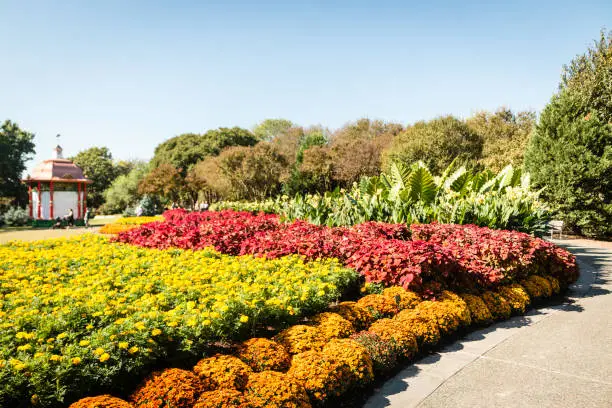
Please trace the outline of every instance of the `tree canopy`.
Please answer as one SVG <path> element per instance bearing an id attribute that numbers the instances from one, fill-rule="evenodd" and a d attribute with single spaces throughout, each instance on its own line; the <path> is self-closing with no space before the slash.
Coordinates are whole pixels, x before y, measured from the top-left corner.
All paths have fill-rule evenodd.
<path id="1" fill-rule="evenodd" d="M 0 197 L 15 201 L 21 204 L 27 202 L 26 189 L 24 185 L 20 181 L 26 168 L 25 163 L 30 160 L 35 152 L 34 138 L 34 134 L 30 133 L 19 128 L 16 123 L 6 120 L 0 127 Z"/>
<path id="2" fill-rule="evenodd" d="M 281 136 L 295 125 L 290 121 L 285 119 L 266 119 L 254 127 L 253 132 L 258 139 L 264 141 L 271 141 L 280 136 Z"/>
<path id="3" fill-rule="evenodd" d="M 104 197 L 103 192 L 109 187 L 116 177 L 116 170 L 113 162 L 113 158 L 110 150 L 106 147 L 91 147 L 91 148 L 81 151 L 75 156 L 69 159 L 83 169 L 84 175 L 93 181 L 88 190 L 87 201 L 87 205 L 92 208 L 97 208 L 104 203 Z"/>

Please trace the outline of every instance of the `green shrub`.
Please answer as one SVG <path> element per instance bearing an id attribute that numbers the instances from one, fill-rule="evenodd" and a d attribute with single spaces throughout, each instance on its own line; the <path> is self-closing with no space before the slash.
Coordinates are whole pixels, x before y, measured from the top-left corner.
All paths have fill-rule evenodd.
<path id="1" fill-rule="evenodd" d="M 10 226 L 22 226 L 27 224 L 29 220 L 28 214 L 26 210 L 19 207 L 10 207 L 3 216 L 5 223 Z"/>

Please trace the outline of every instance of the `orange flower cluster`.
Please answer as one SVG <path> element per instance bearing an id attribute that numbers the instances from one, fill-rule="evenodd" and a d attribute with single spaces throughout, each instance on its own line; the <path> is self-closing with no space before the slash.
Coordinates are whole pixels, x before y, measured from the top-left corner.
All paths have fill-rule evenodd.
<path id="1" fill-rule="evenodd" d="M 312 322 L 320 331 L 327 340 L 338 338 L 345 338 L 355 333 L 355 330 L 350 322 L 338 314 L 328 312 L 324 312 L 313 317 Z"/>
<path id="2" fill-rule="evenodd" d="M 204 387 L 199 378 L 192 372 L 175 368 L 163 370 L 152 373 L 143 382 L 129 398 L 130 402 L 137 408 L 158 408 L 170 406 L 177 408 L 191 408 L 196 402 Z"/>
<path id="3" fill-rule="evenodd" d="M 291 357 L 285 348 L 280 344 L 265 338 L 252 338 L 242 343 L 239 347 L 236 356 L 249 366 L 253 371 L 258 372 L 269 370 L 278 371 L 287 371 L 290 365 Z"/>
<path id="4" fill-rule="evenodd" d="M 120 224 L 115 223 L 111 223 L 105 225 L 100 228 L 99 232 L 103 234 L 118 234 L 122 232 L 128 231 L 132 229 L 140 227 L 138 226 L 140 225 Z"/>
<path id="5" fill-rule="evenodd" d="M 233 356 L 219 354 L 212 357 L 200 360 L 193 369 L 200 379 L 206 390 L 213 390 L 221 388 L 227 388 L 241 390 L 245 388 L 249 376 L 252 372 L 251 368 L 238 358 Z"/>
<path id="6" fill-rule="evenodd" d="M 484 302 L 495 320 L 502 320 L 506 319 L 510 317 L 512 312 L 509 302 L 503 297 L 499 294 L 495 292 L 490 291 L 486 291 L 481 297 Z"/>
<path id="7" fill-rule="evenodd" d="M 517 284 L 510 284 L 512 285 L 502 286 L 499 290 L 499 294 L 508 301 L 509 304 L 513 313 L 523 314 L 530 303 L 530 298 L 528 294 L 523 287 Z"/>
<path id="8" fill-rule="evenodd" d="M 366 347 L 354 340 L 350 339 L 333 339 L 323 348 L 323 353 L 327 356 L 331 357 L 348 365 L 352 376 L 352 383 L 361 385 L 365 385 L 373 380 L 373 363 Z"/>
<path id="9" fill-rule="evenodd" d="M 412 309 L 418 305 L 422 300 L 420 296 L 416 293 L 412 291 L 409 291 L 399 286 L 393 286 L 383 290 L 382 295 L 389 298 L 392 298 L 395 302 L 399 310 Z"/>
<path id="10" fill-rule="evenodd" d="M 344 361 L 333 358 L 322 352 L 311 350 L 293 356 L 291 366 L 287 374 L 295 379 L 303 385 L 312 401 L 323 402 L 330 397 L 335 397 L 339 396 L 347 390 L 351 384 L 352 374 L 350 368 Z"/>
<path id="11" fill-rule="evenodd" d="M 358 302 L 345 301 L 331 307 L 330 310 L 335 313 L 341 316 L 350 322 L 356 330 L 362 330 L 368 327 L 374 320 L 373 316 L 368 310 L 357 303 Z"/>
<path id="12" fill-rule="evenodd" d="M 363 346 L 367 351 L 373 363 L 373 368 L 376 373 L 386 373 L 391 370 L 396 366 L 398 359 L 398 353 L 396 348 L 394 342 L 382 339 L 381 337 L 374 333 L 366 331 L 362 331 L 350 337 L 354 340 Z"/>
<path id="13" fill-rule="evenodd" d="M 311 408 L 309 398 L 304 387 L 295 379 L 289 375 L 273 371 L 263 371 L 263 372 L 251 374 L 244 393 L 251 407 L 256 408 Z"/>
<path id="14" fill-rule="evenodd" d="M 247 398 L 239 391 L 232 389 L 218 389 L 218 390 L 203 392 L 193 408 L 247 408 L 251 406 L 248 402 Z"/>
<path id="15" fill-rule="evenodd" d="M 460 294 L 461 298 L 464 300 L 468 307 L 470 313 L 471 319 L 473 324 L 480 325 L 487 325 L 493 322 L 493 318 L 491 313 L 484 302 L 479 296 L 468 294 Z"/>
<path id="16" fill-rule="evenodd" d="M 527 292 L 532 299 L 537 299 L 544 298 L 552 296 L 553 292 L 553 287 L 550 280 L 540 276 L 535 275 L 531 275 L 526 279 L 520 282 Z M 558 286 L 558 279 L 556 282 L 556 286 Z"/>
<path id="17" fill-rule="evenodd" d="M 396 314 L 399 310 L 398 306 L 394 298 L 378 294 L 370 294 L 358 299 L 357 304 L 369 311 L 374 318 L 390 317 Z"/>
<path id="18" fill-rule="evenodd" d="M 428 347 L 432 347 L 439 342 L 441 336 L 436 317 L 429 315 L 421 310 L 403 310 L 393 318 L 406 326 L 415 336 L 420 347 L 426 348 Z"/>
<path id="19" fill-rule="evenodd" d="M 290 354 L 296 354 L 310 350 L 321 350 L 326 343 L 326 339 L 323 333 L 318 328 L 304 325 L 296 325 L 286 329 L 275 336 L 274 340 L 283 345 Z"/>
<path id="20" fill-rule="evenodd" d="M 387 318 L 383 318 L 375 322 L 369 327 L 368 331 L 378 335 L 383 339 L 394 343 L 400 356 L 407 359 L 412 358 L 418 352 L 418 344 L 415 336 L 408 327 L 397 320 Z"/>
<path id="21" fill-rule="evenodd" d="M 110 395 L 102 395 L 100 396 L 84 398 L 70 405 L 69 408 L 133 408 L 132 404 L 129 403 L 119 398 L 114 397 Z"/>

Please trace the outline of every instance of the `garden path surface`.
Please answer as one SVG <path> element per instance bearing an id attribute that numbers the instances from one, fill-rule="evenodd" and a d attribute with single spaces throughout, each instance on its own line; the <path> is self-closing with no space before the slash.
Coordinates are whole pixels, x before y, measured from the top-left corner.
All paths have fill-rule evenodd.
<path id="1" fill-rule="evenodd" d="M 67 237 L 78 235 L 85 233 L 90 233 L 97 232 L 99 228 L 80 228 L 67 229 L 36 229 L 12 231 L 0 231 L 0 244 L 3 244 L 13 240 L 32 241 L 52 238 Z"/>
<path id="2" fill-rule="evenodd" d="M 365 403 L 364 408 L 459 407 L 612 407 L 612 243 L 577 239 L 553 241 L 576 254 L 582 277 L 571 287 L 564 303 L 539 308 L 528 313 L 472 333 L 411 365 L 389 380 Z"/>

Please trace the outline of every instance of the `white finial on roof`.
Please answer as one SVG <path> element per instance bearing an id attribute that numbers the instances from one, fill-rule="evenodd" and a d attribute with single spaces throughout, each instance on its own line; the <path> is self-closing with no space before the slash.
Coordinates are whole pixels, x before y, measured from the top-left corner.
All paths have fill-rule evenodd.
<path id="1" fill-rule="evenodd" d="M 63 152 L 63 150 L 59 144 L 60 134 L 58 134 L 56 135 L 57 141 L 57 146 L 53 149 L 53 153 L 52 158 L 55 159 L 63 159 L 62 150 Z"/>

